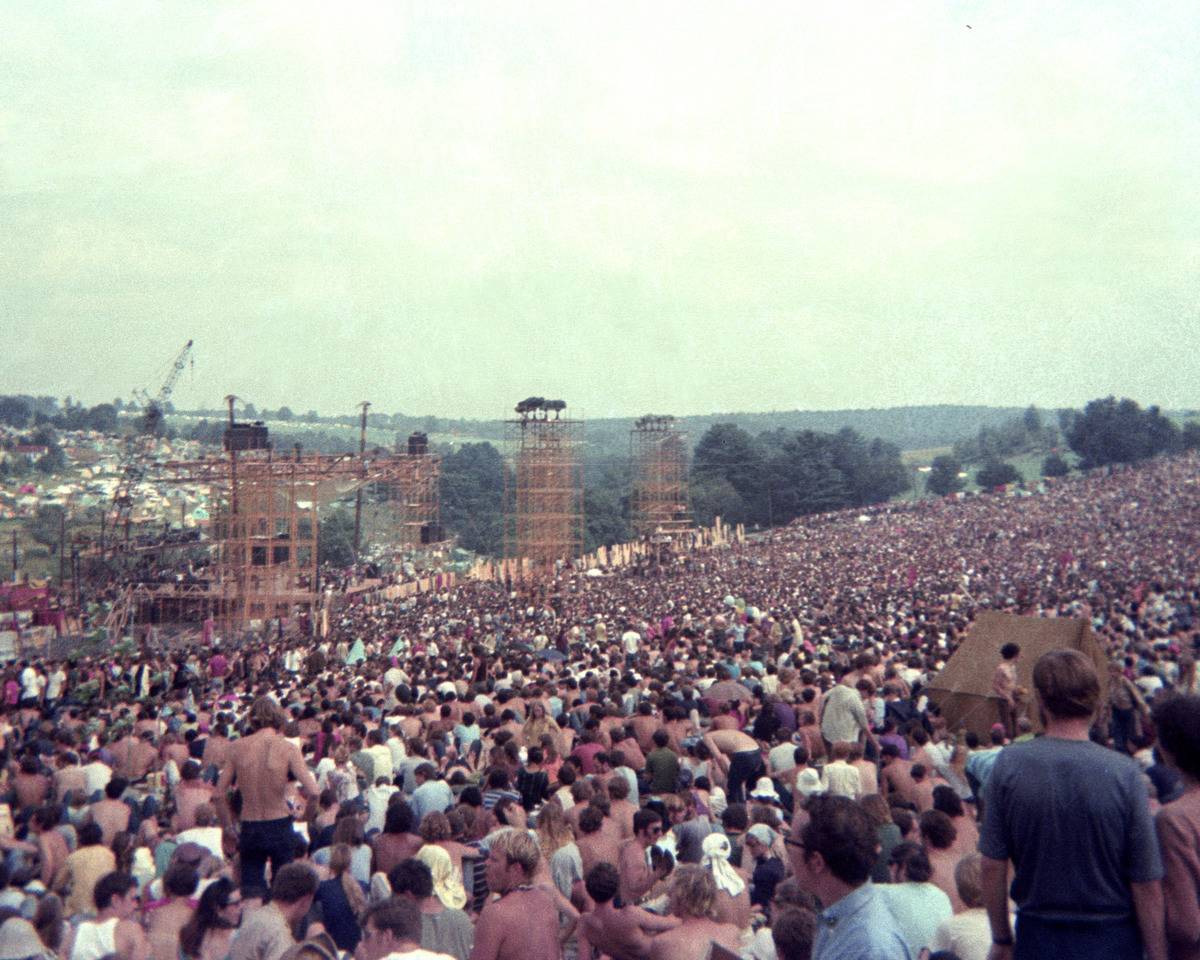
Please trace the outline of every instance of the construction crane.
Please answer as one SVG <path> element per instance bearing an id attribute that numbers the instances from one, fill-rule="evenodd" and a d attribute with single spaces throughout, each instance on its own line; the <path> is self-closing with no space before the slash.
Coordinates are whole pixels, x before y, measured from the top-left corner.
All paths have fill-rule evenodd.
<path id="1" fill-rule="evenodd" d="M 164 409 L 183 370 L 187 366 L 194 342 L 190 339 L 173 360 L 169 372 L 154 398 L 144 390 L 134 390 L 134 397 L 144 408 L 139 422 L 138 433 L 126 440 L 121 457 L 121 474 L 107 516 L 109 529 L 113 533 L 109 545 L 119 544 L 121 540 L 128 541 L 129 524 L 133 503 L 133 491 L 145 474 L 143 460 L 149 452 L 152 439 L 158 434 L 165 417 Z M 106 552 L 105 535 L 102 527 L 101 552 Z"/>
<path id="2" fill-rule="evenodd" d="M 177 382 L 191 355 L 193 340 L 189 339 L 173 361 L 170 370 L 156 396 L 151 398 L 145 390 L 134 390 L 134 397 L 144 408 L 140 423 L 140 432 L 145 435 L 157 435 L 165 417 L 164 406 L 169 399 Z"/>

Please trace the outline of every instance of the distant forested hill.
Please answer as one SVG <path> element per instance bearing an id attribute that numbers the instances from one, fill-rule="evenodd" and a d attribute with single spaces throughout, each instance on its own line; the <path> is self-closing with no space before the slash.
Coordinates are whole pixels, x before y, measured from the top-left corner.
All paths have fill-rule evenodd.
<path id="1" fill-rule="evenodd" d="M 978 433 L 981 426 L 998 427 L 1021 415 L 1024 408 L 947 405 L 934 405 L 831 411 L 782 411 L 766 413 L 720 413 L 680 418 L 680 424 L 693 447 L 708 428 L 717 423 L 732 423 L 756 436 L 764 432 L 780 430 L 790 432 L 809 430 L 830 434 L 849 426 L 867 439 L 879 438 L 907 450 L 947 446 Z M 503 438 L 503 424 L 498 421 L 466 420 L 414 415 L 370 413 L 369 422 L 371 430 L 404 436 L 413 430 L 427 430 L 436 446 L 456 436 L 465 441 L 486 439 L 495 443 Z M 352 416 L 320 417 L 314 412 L 299 414 L 288 411 L 283 423 L 276 420 L 271 410 L 261 410 L 255 414 L 264 418 L 280 441 L 303 438 L 303 433 L 313 430 L 327 434 L 319 439 L 309 432 L 307 449 L 354 449 L 357 444 L 357 418 Z M 627 455 L 633 418 L 587 419 L 584 430 L 589 459 Z M 218 411 L 209 412 L 217 424 L 224 416 Z M 371 442 L 380 442 L 382 437 L 375 436 Z M 647 410 L 648 414 L 668 411 Z"/>
<path id="2" fill-rule="evenodd" d="M 1023 408 L 1010 407 L 934 405 L 894 408 L 828 411 L 785 411 L 766 413 L 724 413 L 680 418 L 680 423 L 693 447 L 708 428 L 718 423 L 733 423 L 753 435 L 781 429 L 787 432 L 810 430 L 832 434 L 844 427 L 850 427 L 869 440 L 877 437 L 907 450 L 946 446 L 977 432 L 981 426 L 998 427 L 1023 412 Z M 588 445 L 612 452 L 623 443 L 626 447 L 633 421 L 628 419 L 587 420 L 585 431 Z"/>

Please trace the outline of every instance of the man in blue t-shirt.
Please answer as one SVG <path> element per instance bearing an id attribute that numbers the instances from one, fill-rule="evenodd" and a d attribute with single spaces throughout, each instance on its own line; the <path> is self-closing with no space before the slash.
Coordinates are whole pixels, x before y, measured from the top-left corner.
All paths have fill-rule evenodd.
<path id="1" fill-rule="evenodd" d="M 991 960 L 1012 956 L 1015 960 L 1097 958 L 1124 960 L 1166 960 L 1161 881 L 1163 870 L 1140 768 L 1132 759 L 1090 741 L 1089 730 L 1100 700 L 1099 678 L 1091 660 L 1076 650 L 1055 650 L 1040 657 L 1032 674 L 1045 735 L 1000 751 L 987 783 L 979 849 L 983 856 L 983 887 L 994 943 Z M 1008 860 L 1013 864 L 1012 898 L 1018 906 L 1015 946 L 1007 906 L 1006 873 Z"/>

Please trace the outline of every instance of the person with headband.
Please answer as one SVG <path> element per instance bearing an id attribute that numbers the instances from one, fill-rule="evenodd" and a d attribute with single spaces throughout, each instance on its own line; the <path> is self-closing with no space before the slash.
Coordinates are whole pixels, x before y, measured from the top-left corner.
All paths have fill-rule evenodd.
<path id="1" fill-rule="evenodd" d="M 744 931 L 749 925 L 752 908 L 747 882 L 730 863 L 732 848 L 728 837 L 721 833 L 712 833 L 703 839 L 701 865 L 711 873 L 717 888 L 713 917 L 720 922 L 730 923 Z"/>
<path id="2" fill-rule="evenodd" d="M 750 887 L 750 901 L 752 905 L 760 906 L 764 912 L 768 910 L 777 885 L 785 878 L 786 870 L 783 863 L 773 852 L 776 836 L 776 832 L 765 824 L 757 823 L 750 827 L 746 835 L 746 849 L 752 857 L 754 863 Z"/>

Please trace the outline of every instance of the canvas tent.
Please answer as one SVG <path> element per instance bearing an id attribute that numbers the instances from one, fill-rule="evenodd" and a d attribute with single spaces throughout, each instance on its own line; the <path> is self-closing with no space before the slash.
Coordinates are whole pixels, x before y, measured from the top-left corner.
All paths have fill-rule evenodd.
<path id="1" fill-rule="evenodd" d="M 1046 652 L 1057 649 L 1077 649 L 1091 658 L 1096 665 L 1103 692 L 1107 677 L 1106 660 L 1085 619 L 1024 617 L 1000 612 L 986 611 L 978 615 L 966 638 L 926 690 L 931 700 L 939 706 L 946 718 L 948 730 L 967 729 L 986 739 L 992 724 L 999 720 L 998 699 L 992 692 L 994 670 L 1001 660 L 1000 649 L 1006 643 L 1015 642 L 1022 648 L 1018 664 L 1018 685 L 1030 691 L 1030 717 L 1036 721 L 1033 699 L 1032 671 L 1037 659 Z"/>

